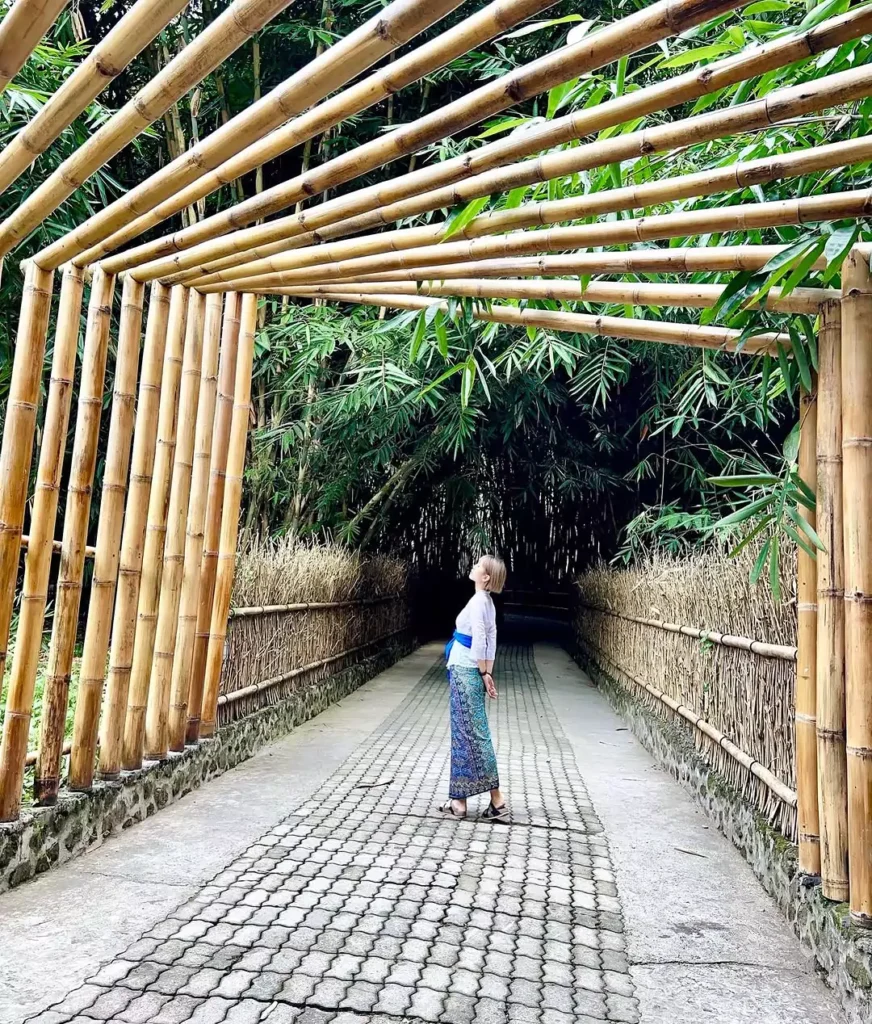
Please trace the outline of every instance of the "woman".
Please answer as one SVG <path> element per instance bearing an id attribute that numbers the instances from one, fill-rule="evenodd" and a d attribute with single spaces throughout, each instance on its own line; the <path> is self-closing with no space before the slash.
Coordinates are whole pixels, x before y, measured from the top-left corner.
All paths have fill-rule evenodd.
<path id="1" fill-rule="evenodd" d="M 451 773 L 448 802 L 440 809 L 458 818 L 466 817 L 467 797 L 490 791 L 491 804 L 481 816 L 486 819 L 499 819 L 508 817 L 508 810 L 500 790 L 496 761 L 485 708 L 485 692 L 492 700 L 498 697 L 492 673 L 496 649 L 496 632 L 495 611 L 491 595 L 502 591 L 506 577 L 506 568 L 502 559 L 485 554 L 472 569 L 468 576 L 475 584 L 475 593 L 456 619 L 456 631 L 446 650 L 450 689 L 451 739 Z"/>

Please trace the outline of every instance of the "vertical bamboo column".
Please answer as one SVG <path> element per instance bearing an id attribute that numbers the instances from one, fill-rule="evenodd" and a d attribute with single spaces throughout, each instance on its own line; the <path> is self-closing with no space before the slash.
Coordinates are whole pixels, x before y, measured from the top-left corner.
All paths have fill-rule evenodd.
<path id="1" fill-rule="evenodd" d="M 115 779 L 120 774 L 124 728 L 133 653 L 147 515 L 149 506 L 161 408 L 162 377 L 170 390 L 179 377 L 180 349 L 164 364 L 169 313 L 170 289 L 156 281 L 151 287 L 136 418 L 129 490 L 122 537 L 106 696 L 100 735 L 99 773 L 102 779 Z"/>
<path id="2" fill-rule="evenodd" d="M 201 730 L 203 737 L 211 737 L 216 733 L 219 689 L 235 565 L 239 518 L 250 408 L 252 366 L 257 322 L 257 296 L 246 292 L 242 299 L 232 421 L 229 443 L 218 562 L 206 662 Z"/>
<path id="3" fill-rule="evenodd" d="M 128 274 L 123 285 L 113 396 L 96 545 L 96 551 L 75 716 L 69 775 L 69 787 L 74 790 L 89 790 L 93 781 L 97 736 L 119 563 L 119 554 L 134 418 L 134 404 L 138 370 L 145 285 Z"/>
<path id="4" fill-rule="evenodd" d="M 815 559 L 798 546 L 797 555 L 797 613 L 797 652 L 795 706 L 796 764 L 798 812 L 799 868 L 803 873 L 813 876 L 820 875 L 820 840 L 818 816 L 818 783 L 816 737 L 816 647 L 817 625 L 817 569 Z M 802 393 L 800 407 L 799 475 L 814 491 L 816 487 L 816 457 L 817 401 L 816 394 Z M 799 504 L 798 513 L 814 527 L 815 513 Z"/>
<path id="5" fill-rule="evenodd" d="M 161 760 L 167 756 L 169 703 L 184 563 L 187 521 L 191 489 L 196 428 L 201 382 L 206 300 L 202 294 L 195 292 L 190 296 L 177 433 L 157 623 L 146 714 L 145 757 L 150 760 Z"/>
<path id="6" fill-rule="evenodd" d="M 175 286 L 171 291 L 166 343 L 165 364 L 160 403 L 157 443 L 148 511 L 145 542 L 143 551 L 137 615 L 122 752 L 122 766 L 129 771 L 141 768 L 145 733 L 145 721 L 162 573 L 171 476 L 175 449 L 183 353 L 185 345 L 189 291 L 182 286 Z"/>
<path id="7" fill-rule="evenodd" d="M 11 381 L 0 453 L 0 681 L 5 673 L 8 638 L 20 558 L 20 543 L 30 472 L 34 436 L 51 300 L 53 273 L 44 271 L 31 262 L 26 269 Z"/>
<path id="8" fill-rule="evenodd" d="M 80 604 L 85 552 L 103 401 L 103 394 L 115 278 L 98 269 L 92 280 L 80 382 L 77 417 L 64 523 L 63 537 L 52 633 L 44 694 L 38 755 L 34 784 L 35 799 L 42 804 L 53 804 L 57 797 L 71 674 Z"/>
<path id="9" fill-rule="evenodd" d="M 872 278 L 869 265 L 857 248 L 852 249 L 842 268 L 842 400 L 845 562 L 847 775 L 848 785 L 848 836 L 851 918 L 855 924 L 872 928 L 872 517 L 869 512 L 872 507 Z"/>
<path id="10" fill-rule="evenodd" d="M 194 745 L 199 739 L 205 669 L 214 593 L 222 517 L 226 467 L 234 400 L 234 390 L 240 322 L 241 292 L 226 293 L 222 331 L 218 392 L 212 441 L 212 454 L 208 501 L 206 515 L 196 630 L 191 671 L 186 742 Z"/>
<path id="11" fill-rule="evenodd" d="M 205 520 L 209 488 L 218 373 L 220 341 L 222 333 L 222 297 L 220 293 L 211 295 L 206 300 L 205 326 L 201 381 L 199 397 L 191 489 L 184 553 L 184 567 L 171 679 L 168 733 L 169 750 L 184 751 L 194 639 L 197 620 Z"/>
<path id="12" fill-rule="evenodd" d="M 840 302 L 828 302 L 821 309 L 819 343 L 816 529 L 825 548 L 817 553 L 817 724 L 818 784 L 822 890 L 827 898 L 841 902 L 848 899 L 847 770 L 845 744 L 845 642 L 844 563 L 842 516 L 842 438 L 841 317 Z"/>
<path id="13" fill-rule="evenodd" d="M 19 811 L 35 685 L 42 639 L 63 459 L 65 449 L 77 352 L 85 272 L 69 264 L 65 270 L 60 295 L 52 366 L 24 574 L 17 642 L 11 670 L 0 759 L 0 821 L 16 820 Z"/>

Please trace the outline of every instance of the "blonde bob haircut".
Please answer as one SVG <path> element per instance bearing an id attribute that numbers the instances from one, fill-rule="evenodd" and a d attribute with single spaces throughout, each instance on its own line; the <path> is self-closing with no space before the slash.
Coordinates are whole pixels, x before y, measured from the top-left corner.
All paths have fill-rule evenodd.
<path id="1" fill-rule="evenodd" d="M 497 556 L 487 554 L 482 556 L 482 565 L 489 578 L 486 586 L 486 590 L 492 593 L 501 593 L 505 585 L 507 572 L 505 562 Z"/>

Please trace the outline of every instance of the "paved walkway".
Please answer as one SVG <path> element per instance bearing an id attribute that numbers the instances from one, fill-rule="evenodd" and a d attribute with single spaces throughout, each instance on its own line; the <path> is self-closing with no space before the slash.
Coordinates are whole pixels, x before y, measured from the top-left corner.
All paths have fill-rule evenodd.
<path id="1" fill-rule="evenodd" d="M 499 667 L 501 697 L 491 715 L 504 784 L 514 809 L 512 825 L 446 819 L 433 810 L 446 785 L 449 751 L 444 671 L 430 648 L 415 655 L 256 759 L 95 853 L 0 900 L 0 940 L 7 960 L 0 968 L 0 1020 L 63 1024 L 113 1020 L 136 1024 L 247 1024 L 372 1024 L 636 1021 L 782 1021 L 794 1015 L 814 1024 L 839 1022 L 835 1005 L 796 943 L 731 847 L 710 831 L 678 787 L 654 766 L 563 652 L 546 646 L 505 648 Z M 199 879 L 194 865 L 217 860 L 224 868 Z M 118 893 L 107 892 L 107 880 L 118 877 Z M 114 908 L 101 930 L 100 910 Z"/>

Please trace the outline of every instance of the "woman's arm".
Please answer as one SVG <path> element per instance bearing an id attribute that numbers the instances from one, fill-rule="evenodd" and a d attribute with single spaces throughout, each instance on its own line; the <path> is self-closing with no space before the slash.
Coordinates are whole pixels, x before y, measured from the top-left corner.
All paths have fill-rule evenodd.
<path id="1" fill-rule="evenodd" d="M 488 695 L 494 699 L 497 695 L 492 674 L 495 649 L 494 623 L 488 621 L 489 600 L 476 597 L 473 601 L 470 609 L 472 642 L 471 652 L 476 661 Z"/>

